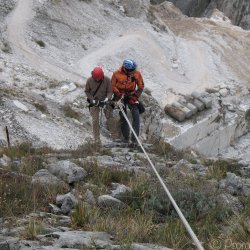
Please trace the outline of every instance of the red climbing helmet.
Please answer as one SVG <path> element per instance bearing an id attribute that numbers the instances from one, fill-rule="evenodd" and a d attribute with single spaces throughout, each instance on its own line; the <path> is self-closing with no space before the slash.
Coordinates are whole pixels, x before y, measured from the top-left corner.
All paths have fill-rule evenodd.
<path id="1" fill-rule="evenodd" d="M 101 67 L 95 67 L 91 73 L 94 80 L 99 81 L 104 77 L 104 73 Z"/>

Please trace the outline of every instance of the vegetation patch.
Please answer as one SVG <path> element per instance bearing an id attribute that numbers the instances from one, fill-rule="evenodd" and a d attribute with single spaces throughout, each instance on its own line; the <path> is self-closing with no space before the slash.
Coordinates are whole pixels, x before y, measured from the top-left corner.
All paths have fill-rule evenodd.
<path id="1" fill-rule="evenodd" d="M 240 175 L 240 167 L 238 166 L 236 161 L 230 160 L 232 161 L 224 160 L 204 160 L 203 164 L 206 166 L 208 166 L 208 170 L 207 177 L 209 179 L 215 179 L 219 180 L 224 178 L 226 177 L 226 173 L 229 172 L 235 173 L 236 175 Z"/>
<path id="2" fill-rule="evenodd" d="M 38 102 L 34 103 L 34 105 L 37 109 L 43 113 L 48 113 L 48 109 L 45 103 L 36 103 Z"/>
<path id="3" fill-rule="evenodd" d="M 4 154 L 9 157 L 19 158 L 22 157 L 34 155 L 44 155 L 50 153 L 56 152 L 57 151 L 49 147 L 34 148 L 31 143 L 21 143 L 21 144 L 14 146 L 10 147 L 0 148 L 0 156 Z"/>
<path id="4" fill-rule="evenodd" d="M 120 167 L 99 166 L 96 160 L 92 160 L 83 162 L 78 159 L 91 155 L 111 153 L 91 143 L 83 144 L 78 150 L 56 152 L 60 155 L 67 153 L 76 161 L 84 167 L 88 174 L 84 183 L 75 184 L 75 191 L 79 198 L 79 202 L 71 213 L 71 228 L 89 231 L 105 231 L 112 235 L 115 243 L 124 246 L 124 249 L 131 249 L 132 242 L 150 243 L 167 246 L 174 249 L 195 249 L 192 241 L 170 201 L 154 176 L 147 173 L 130 171 Z M 212 186 L 211 178 L 223 179 L 227 171 L 237 172 L 237 164 L 232 161 L 211 161 L 205 160 L 205 164 L 209 167 L 213 166 L 214 170 L 206 176 L 180 175 L 176 169 L 170 169 L 163 175 L 165 183 L 179 207 L 202 243 L 205 249 L 211 249 L 211 242 L 218 239 L 223 246 L 227 238 L 235 242 L 248 242 L 250 235 L 250 223 L 249 219 L 250 207 L 250 198 L 245 196 L 239 197 L 242 207 L 237 214 L 233 213 L 230 208 L 216 202 L 216 198 L 222 192 Z M 29 144 L 22 144 L 17 147 L 0 149 L 0 155 L 4 153 L 10 157 L 19 159 L 21 163 L 16 172 L 0 171 L 0 217 L 18 216 L 22 217 L 34 211 L 47 211 L 48 203 L 55 203 L 56 193 L 64 193 L 63 188 L 34 186 L 31 185 L 31 175 L 41 168 L 46 154 L 51 152 L 50 148 L 35 149 Z M 87 189 L 91 190 L 96 200 L 99 195 L 110 194 L 112 183 L 118 183 L 126 185 L 132 190 L 119 195 L 118 199 L 122 201 L 124 205 L 121 209 L 107 208 L 101 208 L 94 204 L 90 205 L 86 203 L 83 197 Z M 22 236 L 27 239 L 36 240 L 37 235 L 44 232 L 43 222 L 33 219 L 27 224 Z M 161 144 L 158 150 L 165 153 L 160 155 L 164 159 L 176 153 L 166 144 Z M 215 168 L 221 171 L 215 172 Z"/>
<path id="5" fill-rule="evenodd" d="M 45 43 L 41 40 L 37 40 L 36 38 L 35 42 L 42 48 L 45 48 Z"/>
<path id="6" fill-rule="evenodd" d="M 69 105 L 71 104 L 65 103 L 67 104 L 64 104 L 62 108 L 64 113 L 66 117 L 73 118 L 79 120 L 81 116 L 82 115 L 78 112 L 72 109 L 73 108 Z"/>

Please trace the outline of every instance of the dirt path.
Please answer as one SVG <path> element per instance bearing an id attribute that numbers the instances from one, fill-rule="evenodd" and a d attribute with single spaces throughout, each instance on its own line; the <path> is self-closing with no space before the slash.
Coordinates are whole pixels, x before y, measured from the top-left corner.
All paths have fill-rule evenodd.
<path id="1" fill-rule="evenodd" d="M 34 14 L 32 7 L 33 5 L 33 0 L 19 0 L 14 10 L 9 18 L 8 23 L 7 31 L 8 41 L 10 42 L 11 46 L 15 52 L 19 55 L 23 56 L 25 60 L 26 60 L 38 71 L 52 78 L 59 80 L 66 80 L 66 79 L 80 83 L 84 83 L 84 79 L 79 75 L 75 72 L 71 72 L 67 70 L 60 67 L 56 66 L 56 62 L 52 64 L 45 59 L 35 53 L 27 44 L 26 40 L 27 36 L 27 26 L 29 21 L 33 18 Z"/>

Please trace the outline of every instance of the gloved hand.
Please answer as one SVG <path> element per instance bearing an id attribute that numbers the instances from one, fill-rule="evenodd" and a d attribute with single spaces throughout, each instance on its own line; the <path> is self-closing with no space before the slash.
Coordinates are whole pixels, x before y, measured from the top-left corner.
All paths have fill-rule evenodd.
<path id="1" fill-rule="evenodd" d="M 103 102 L 105 103 L 109 102 L 109 98 L 106 97 Z"/>
<path id="2" fill-rule="evenodd" d="M 92 106 L 98 106 L 99 105 L 99 101 L 97 100 L 92 100 L 92 104 L 91 102 Z"/>
<path id="3" fill-rule="evenodd" d="M 115 101 L 119 101 L 123 96 L 122 93 L 118 92 L 116 92 L 115 95 Z"/>
<path id="4" fill-rule="evenodd" d="M 135 96 L 129 96 L 128 102 L 130 103 L 128 104 L 134 104 L 139 103 L 138 100 L 139 99 Z"/>
<path id="5" fill-rule="evenodd" d="M 142 93 L 142 91 L 143 90 L 139 89 L 135 92 L 135 95 L 138 99 Z"/>

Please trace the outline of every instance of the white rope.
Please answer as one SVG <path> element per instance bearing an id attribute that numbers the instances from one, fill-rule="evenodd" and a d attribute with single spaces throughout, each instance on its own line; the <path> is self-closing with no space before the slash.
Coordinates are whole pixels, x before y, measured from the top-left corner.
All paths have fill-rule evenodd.
<path id="1" fill-rule="evenodd" d="M 127 122 L 137 141 L 146 157 L 150 164 L 159 181 L 166 193 L 171 202 L 180 218 L 188 232 L 197 247 L 198 250 L 204 250 L 204 249 L 200 242 L 195 234 L 184 216 L 176 203 L 170 192 L 163 181 L 152 162 L 149 157 L 138 137 L 135 132 L 125 112 L 123 108 L 123 105 L 120 100 L 117 104 L 119 108 Z"/>
<path id="2" fill-rule="evenodd" d="M 99 126 L 101 130 L 104 134 L 106 136 L 110 138 L 111 138 L 111 133 L 106 127 L 104 123 L 104 119 L 103 112 L 104 114 L 104 109 L 106 106 L 105 104 L 105 107 L 99 107 L 100 109 L 100 113 Z"/>

